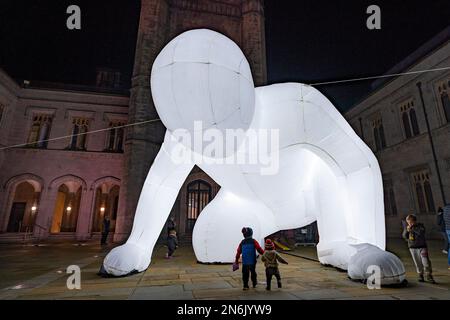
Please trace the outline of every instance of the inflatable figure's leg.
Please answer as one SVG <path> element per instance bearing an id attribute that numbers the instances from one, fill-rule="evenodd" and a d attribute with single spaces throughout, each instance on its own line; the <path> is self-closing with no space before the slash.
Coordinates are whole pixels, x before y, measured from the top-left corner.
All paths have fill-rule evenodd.
<path id="1" fill-rule="evenodd" d="M 393 262 L 398 266 L 393 268 L 391 264 L 392 260 L 389 254 L 385 252 L 385 230 L 382 177 L 378 162 L 371 150 L 365 145 L 331 103 L 316 89 L 308 87 L 301 103 L 304 111 L 305 130 L 308 143 L 333 171 L 335 177 L 334 181 L 318 181 L 317 195 L 320 209 L 317 217 L 320 237 L 320 242 L 317 249 L 320 262 L 330 264 L 347 270 L 351 256 L 358 255 L 361 251 L 356 250 L 355 244 L 372 244 L 366 250 L 377 251 L 377 264 L 384 261 L 382 256 L 385 255 L 386 266 L 381 266 L 382 272 L 393 273 L 404 270 L 400 260 Z M 382 252 L 381 256 L 377 250 L 377 246 Z"/>
<path id="2" fill-rule="evenodd" d="M 152 252 L 156 242 L 171 210 L 181 187 L 194 165 L 188 161 L 174 161 L 171 155 L 175 148 L 179 149 L 184 147 L 171 140 L 167 132 L 166 137 L 161 149 L 153 163 L 143 186 L 135 215 L 132 232 L 127 242 L 123 245 L 113 249 L 105 258 L 103 264 L 103 268 L 106 273 L 115 276 L 123 276 L 133 272 L 141 272 L 148 268 L 151 261 Z"/>
<path id="3" fill-rule="evenodd" d="M 206 206 L 200 215 L 195 225 L 193 232 L 193 248 L 198 261 L 204 263 L 229 263 L 234 262 L 237 248 L 240 242 L 243 238 L 241 231 L 243 227 L 251 227 L 253 230 L 253 238 L 259 242 L 263 248 L 263 238 L 274 232 L 278 231 L 272 214 L 269 209 L 256 198 L 252 200 L 241 197 L 237 194 L 227 190 L 221 189 L 214 199 Z"/>

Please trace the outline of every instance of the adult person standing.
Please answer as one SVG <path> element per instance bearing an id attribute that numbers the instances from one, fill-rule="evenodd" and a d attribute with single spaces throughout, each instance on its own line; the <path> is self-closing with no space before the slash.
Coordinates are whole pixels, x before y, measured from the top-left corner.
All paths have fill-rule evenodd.
<path id="1" fill-rule="evenodd" d="M 446 230 L 446 225 L 444 219 L 443 212 L 444 212 L 442 208 L 440 207 L 438 208 L 437 219 L 437 224 L 440 231 L 442 235 L 444 240 L 442 252 L 445 254 L 448 254 L 449 245 L 449 241 L 448 236 Z"/>
<path id="2" fill-rule="evenodd" d="M 110 229 L 110 220 L 108 216 L 105 216 L 103 220 L 102 232 L 101 243 L 102 246 L 107 244 L 107 239 Z"/>
<path id="3" fill-rule="evenodd" d="M 443 214 L 444 222 L 446 227 L 447 241 L 449 241 L 450 243 L 450 204 L 448 204 L 444 207 Z M 449 249 L 447 254 L 448 256 L 448 268 L 450 271 L 450 250 Z"/>

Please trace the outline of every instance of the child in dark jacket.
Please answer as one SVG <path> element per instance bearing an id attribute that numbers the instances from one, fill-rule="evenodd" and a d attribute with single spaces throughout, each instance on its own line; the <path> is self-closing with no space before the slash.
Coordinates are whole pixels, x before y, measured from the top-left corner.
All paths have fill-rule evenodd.
<path id="1" fill-rule="evenodd" d="M 283 259 L 277 252 L 275 249 L 275 246 L 271 239 L 267 239 L 265 242 L 265 249 L 264 253 L 261 258 L 265 265 L 266 271 L 266 290 L 271 291 L 271 284 L 272 276 L 275 276 L 277 280 L 278 288 L 281 288 L 282 286 L 280 273 L 278 267 L 278 262 L 285 264 L 289 263 Z"/>
<path id="2" fill-rule="evenodd" d="M 169 231 L 169 235 L 167 239 L 168 253 L 166 254 L 166 258 L 168 259 L 172 258 L 173 254 L 178 246 L 178 242 L 177 238 L 176 231 L 172 229 L 172 230 Z"/>
<path id="3" fill-rule="evenodd" d="M 253 232 L 252 228 L 245 227 L 241 230 L 245 239 L 241 241 L 238 247 L 235 262 L 237 264 L 242 253 L 242 266 L 243 286 L 243 290 L 248 290 L 249 288 L 248 284 L 250 272 L 253 286 L 254 289 L 257 285 L 256 262 L 256 257 L 257 259 L 256 251 L 261 254 L 265 253 L 257 241 L 252 238 Z"/>
<path id="4" fill-rule="evenodd" d="M 406 217 L 407 225 L 403 232 L 403 238 L 408 242 L 408 246 L 418 274 L 419 274 L 419 282 L 424 282 L 424 272 L 426 273 L 428 282 L 435 283 L 435 281 L 432 275 L 432 266 L 429 257 L 425 235 L 425 228 L 422 223 L 418 223 L 416 216 L 411 214 Z"/>

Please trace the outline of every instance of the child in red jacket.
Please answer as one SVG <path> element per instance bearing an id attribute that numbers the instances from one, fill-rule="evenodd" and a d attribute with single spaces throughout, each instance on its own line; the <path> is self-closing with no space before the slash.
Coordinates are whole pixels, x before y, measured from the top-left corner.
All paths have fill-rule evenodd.
<path id="1" fill-rule="evenodd" d="M 245 227 L 241 230 L 245 239 L 241 241 L 238 247 L 235 262 L 237 264 L 242 253 L 242 266 L 243 286 L 243 290 L 248 290 L 249 288 L 248 284 L 250 272 L 253 286 L 254 289 L 257 285 L 256 262 L 256 251 L 263 255 L 264 251 L 256 240 L 252 238 L 253 232 L 252 228 Z"/>

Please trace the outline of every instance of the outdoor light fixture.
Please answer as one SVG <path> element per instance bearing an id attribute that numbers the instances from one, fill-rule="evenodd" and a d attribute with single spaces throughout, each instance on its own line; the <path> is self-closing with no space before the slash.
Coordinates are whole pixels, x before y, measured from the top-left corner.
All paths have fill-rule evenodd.
<path id="1" fill-rule="evenodd" d="M 254 238 L 263 243 L 264 238 L 280 230 L 300 228 L 317 220 L 320 238 L 317 249 L 320 262 L 350 271 L 349 276 L 355 278 L 367 272 L 365 266 L 376 265 L 380 267 L 382 284 L 399 283 L 405 279 L 405 268 L 396 256 L 385 251 L 385 233 L 382 177 L 377 159 L 327 98 L 313 87 L 298 83 L 276 84 L 255 89 L 249 65 L 243 53 L 235 43 L 219 33 L 204 29 L 188 31 L 176 37 L 163 49 L 154 62 L 151 77 L 152 96 L 160 118 L 167 129 L 163 144 L 148 173 L 136 210 L 132 232 L 126 244 L 113 249 L 105 258 L 103 268 L 106 273 L 121 277 L 135 271 L 144 271 L 149 267 L 153 249 L 181 188 L 193 168 L 196 164 L 222 187 L 216 196 L 204 209 L 196 222 L 193 234 L 193 246 L 197 260 L 206 263 L 229 263 L 234 261 L 237 247 L 242 238 L 241 228 L 252 227 Z M 240 142 L 233 148 L 227 147 L 222 157 L 212 157 L 196 145 L 197 139 L 203 135 L 222 134 L 231 130 L 243 132 Z M 250 149 L 252 138 L 261 131 L 274 134 L 277 142 L 262 150 Z M 275 170 L 265 171 L 265 161 L 242 163 L 233 160 L 236 155 L 251 158 L 255 153 L 276 163 Z M 194 138 L 194 145 L 190 139 L 179 141 L 183 135 Z M 258 144 L 267 142 L 258 137 Z"/>
<path id="2" fill-rule="evenodd" d="M 100 212 L 103 213 L 105 212 L 105 207 L 102 206 L 100 209 Z"/>
<path id="3" fill-rule="evenodd" d="M 70 213 L 72 209 L 71 206 L 68 206 L 66 209 L 67 212 Z"/>
<path id="4" fill-rule="evenodd" d="M 37 208 L 34 204 L 31 208 L 31 212 L 34 213 L 36 212 Z"/>

